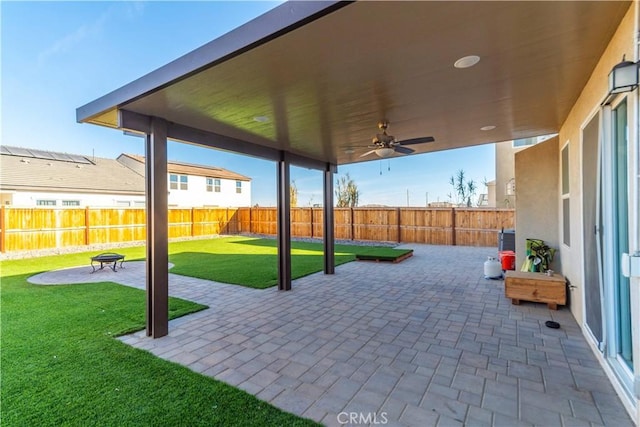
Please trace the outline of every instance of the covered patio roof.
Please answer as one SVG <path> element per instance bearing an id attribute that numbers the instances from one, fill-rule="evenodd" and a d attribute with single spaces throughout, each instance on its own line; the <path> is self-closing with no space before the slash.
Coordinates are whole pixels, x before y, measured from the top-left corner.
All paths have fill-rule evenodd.
<path id="1" fill-rule="evenodd" d="M 303 158 L 325 163 L 344 164 L 375 159 L 375 156 L 360 158 L 367 145 L 377 132 L 376 123 L 383 118 L 390 120 L 390 133 L 403 140 L 432 134 L 436 142 L 411 147 L 421 153 L 558 132 L 629 5 L 629 1 L 512 2 L 508 1 L 430 2 L 322 2 L 287 2 L 256 19 L 133 82 L 78 109 L 77 121 L 146 133 L 145 117 L 159 117 L 169 122 L 168 138 L 194 141 L 192 130 L 218 137 L 215 145 L 206 137 L 205 145 L 277 160 L 281 150 Z M 479 55 L 480 63 L 468 69 L 454 69 L 454 61 L 468 55 Z M 483 126 L 497 126 L 493 131 L 480 131 Z"/>
<path id="2" fill-rule="evenodd" d="M 391 124 L 390 133 L 401 140 L 433 135 L 435 142 L 413 146 L 415 154 L 558 132 L 629 6 L 630 1 L 432 2 L 288 2 L 170 63 L 76 110 L 78 121 L 146 134 L 147 262 L 147 334 L 160 338 L 168 333 L 167 139 L 171 139 L 264 158 L 278 162 L 278 289 L 291 290 L 289 170 L 291 164 L 322 170 L 324 187 L 324 238 L 325 274 L 334 274 L 333 174 L 337 165 L 369 160 L 377 156 L 361 157 L 377 131 L 376 124 L 386 118 Z M 471 68 L 453 68 L 457 59 L 477 54 L 481 61 Z M 496 126 L 492 130 L 482 131 L 485 126 Z"/>

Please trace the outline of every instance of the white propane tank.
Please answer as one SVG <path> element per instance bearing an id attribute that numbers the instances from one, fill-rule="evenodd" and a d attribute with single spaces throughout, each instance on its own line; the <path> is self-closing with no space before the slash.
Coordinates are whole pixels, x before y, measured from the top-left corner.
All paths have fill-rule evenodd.
<path id="1" fill-rule="evenodd" d="M 501 278 L 503 272 L 501 263 L 495 258 L 490 256 L 484 264 L 484 277 L 488 279 L 494 279 Z"/>

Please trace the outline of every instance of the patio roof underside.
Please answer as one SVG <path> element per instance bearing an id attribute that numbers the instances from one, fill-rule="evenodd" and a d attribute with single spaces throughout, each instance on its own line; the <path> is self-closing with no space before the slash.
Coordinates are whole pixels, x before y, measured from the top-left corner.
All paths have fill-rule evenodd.
<path id="1" fill-rule="evenodd" d="M 136 120 L 119 119 L 118 111 L 138 113 L 132 117 L 154 116 L 209 137 L 196 142 L 214 146 L 216 137 L 227 142 L 218 147 L 256 155 L 256 147 L 267 153 L 283 151 L 322 163 L 343 164 L 376 159 L 376 155 L 359 158 L 377 131 L 376 123 L 384 117 L 390 121 L 389 133 L 401 140 L 431 135 L 436 142 L 414 146 L 416 154 L 558 132 L 627 9 L 629 1 L 425 2 L 288 3 L 130 84 L 78 109 L 78 121 L 141 131 Z M 466 55 L 480 55 L 481 61 L 470 69 L 455 69 L 452 63 Z M 495 130 L 483 132 L 481 126 L 496 125 Z M 169 138 L 182 139 L 169 130 Z"/>

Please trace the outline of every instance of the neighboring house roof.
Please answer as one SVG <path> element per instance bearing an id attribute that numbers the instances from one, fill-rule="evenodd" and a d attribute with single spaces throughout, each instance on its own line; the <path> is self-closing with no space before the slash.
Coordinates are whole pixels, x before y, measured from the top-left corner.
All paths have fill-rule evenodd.
<path id="1" fill-rule="evenodd" d="M 0 146 L 0 189 L 4 191 L 54 191 L 77 192 L 109 194 L 122 194 L 145 195 L 145 180 L 142 176 L 113 159 L 97 158 L 40 150 L 6 146 Z"/>
<path id="2" fill-rule="evenodd" d="M 223 168 L 210 166 L 198 165 L 189 163 L 172 161 L 168 161 L 168 173 L 216 178 L 243 181 L 251 181 L 251 178 L 228 170 Z M 120 157 L 125 156 L 137 161 L 143 165 L 145 162 L 145 157 L 139 155 L 123 153 Z"/>

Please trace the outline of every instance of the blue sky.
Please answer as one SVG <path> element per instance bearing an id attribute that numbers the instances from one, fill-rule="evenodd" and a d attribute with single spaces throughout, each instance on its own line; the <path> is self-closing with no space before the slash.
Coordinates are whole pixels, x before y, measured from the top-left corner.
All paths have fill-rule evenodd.
<path id="1" fill-rule="evenodd" d="M 113 158 L 122 152 L 144 154 L 142 139 L 125 136 L 119 131 L 75 122 L 75 109 L 135 79 L 208 42 L 277 6 L 279 2 L 214 1 L 210 2 L 1 2 L 0 6 L 1 32 L 1 144 Z M 495 178 L 495 163 L 493 143 L 477 147 L 340 166 L 336 177 L 349 173 L 361 191 L 361 205 L 372 204 L 424 206 L 427 201 L 446 201 L 451 190 L 448 180 L 459 168 L 478 183 Z M 169 159 L 220 166 L 253 178 L 252 204 L 275 205 L 275 163 L 177 143 L 169 143 Z M 293 167 L 291 174 L 299 190 L 299 205 L 322 203 L 322 173 Z"/>

